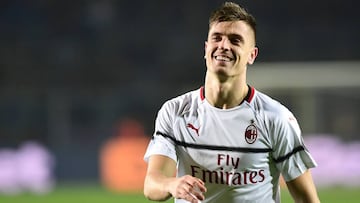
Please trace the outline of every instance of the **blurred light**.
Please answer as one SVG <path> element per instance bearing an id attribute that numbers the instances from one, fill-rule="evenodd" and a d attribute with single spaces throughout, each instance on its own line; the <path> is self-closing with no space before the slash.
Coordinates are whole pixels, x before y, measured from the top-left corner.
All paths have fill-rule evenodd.
<path id="1" fill-rule="evenodd" d="M 306 145 L 316 161 L 318 165 L 316 168 L 312 169 L 312 174 L 316 185 L 321 186 L 327 187 L 332 186 L 360 186 L 360 142 L 352 140 L 350 144 L 343 141 L 336 136 L 328 135 L 312 135 L 310 136 L 306 136 L 305 139 Z"/>
<path id="2" fill-rule="evenodd" d="M 53 174 L 55 160 L 49 151 L 43 146 L 36 142 L 29 141 L 22 144 L 17 150 L 13 149 L 0 149 L 0 193 L 14 195 L 23 192 L 29 192 L 37 194 L 44 194 L 50 192 L 53 188 L 55 184 L 55 180 Z"/>

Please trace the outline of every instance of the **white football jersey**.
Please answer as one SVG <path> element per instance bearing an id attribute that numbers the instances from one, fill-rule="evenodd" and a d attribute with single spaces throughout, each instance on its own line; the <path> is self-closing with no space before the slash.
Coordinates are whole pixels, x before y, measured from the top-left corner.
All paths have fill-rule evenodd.
<path id="1" fill-rule="evenodd" d="M 308 169 L 316 166 L 315 162 L 304 145 L 299 126 L 293 114 L 286 108 L 278 102 L 251 87 L 246 98 L 239 106 L 229 109 L 220 109 L 210 105 L 204 97 L 204 88 L 202 87 L 197 90 L 189 92 L 166 102 L 159 111 L 156 120 L 154 133 L 144 157 L 146 162 L 151 155 L 165 155 L 176 161 L 178 169 L 177 177 L 189 174 L 203 180 L 207 189 L 203 203 L 215 202 L 238 203 L 263 203 L 280 202 L 279 180 L 280 174 L 288 181 L 296 178 Z M 179 203 L 188 201 L 176 199 L 175 202 Z"/>

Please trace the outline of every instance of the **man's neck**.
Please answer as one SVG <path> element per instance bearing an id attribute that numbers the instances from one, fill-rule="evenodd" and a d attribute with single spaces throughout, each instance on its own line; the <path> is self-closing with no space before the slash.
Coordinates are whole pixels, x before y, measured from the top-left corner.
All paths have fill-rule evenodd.
<path id="1" fill-rule="evenodd" d="M 229 109 L 239 105 L 245 98 L 249 90 L 245 80 L 238 80 L 240 79 L 222 81 L 214 79 L 207 75 L 205 81 L 205 97 L 210 104 L 218 108 L 223 109 Z"/>

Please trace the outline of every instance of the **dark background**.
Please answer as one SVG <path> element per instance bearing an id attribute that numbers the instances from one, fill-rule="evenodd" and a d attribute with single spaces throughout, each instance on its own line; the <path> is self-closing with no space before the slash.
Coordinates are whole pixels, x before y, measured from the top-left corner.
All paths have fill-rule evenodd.
<path id="1" fill-rule="evenodd" d="M 143 124 L 148 135 L 152 133 L 154 120 L 157 111 L 165 100 L 202 85 L 205 69 L 203 57 L 208 28 L 208 17 L 211 11 L 223 2 L 199 0 L 169 1 L 162 0 L 152 1 L 105 0 L 101 1 L 92 0 L 86 1 L 34 0 L 30 1 L 2 0 L 0 6 L 0 147 L 15 147 L 27 140 L 36 140 L 47 146 L 55 155 L 57 163 L 56 175 L 59 180 L 81 180 L 96 179 L 98 175 L 98 158 L 99 148 L 105 140 L 114 135 L 115 127 L 123 118 L 135 118 Z M 291 1 L 279 0 L 277 1 L 240 1 L 256 18 L 258 23 L 257 40 L 260 52 L 256 62 L 360 61 L 360 25 L 359 2 L 348 0 Z M 334 129 L 325 124 L 308 133 L 334 133 Z M 285 104 L 292 106 L 292 100 L 279 93 L 279 99 L 284 99 Z M 332 105 L 325 102 L 329 109 L 341 104 L 342 99 L 337 99 L 338 103 Z M 327 102 L 332 98 L 332 93 L 322 93 Z M 358 96 L 349 103 L 356 107 L 360 100 Z M 330 117 L 337 112 L 326 111 L 325 117 Z M 296 116 L 297 109 L 292 109 Z"/>

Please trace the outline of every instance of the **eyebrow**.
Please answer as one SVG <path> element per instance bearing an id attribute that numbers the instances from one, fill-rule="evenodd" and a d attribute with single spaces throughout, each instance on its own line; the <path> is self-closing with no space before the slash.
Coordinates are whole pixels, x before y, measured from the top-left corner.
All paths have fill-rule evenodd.
<path id="1" fill-rule="evenodd" d="M 233 34 L 229 34 L 227 35 L 230 40 L 232 38 L 239 39 L 243 44 L 244 42 L 245 41 L 243 36 L 238 34 L 232 33 Z M 210 35 L 212 36 L 219 36 L 226 35 L 220 32 L 215 32 Z"/>
<path id="2" fill-rule="evenodd" d="M 211 36 L 215 36 L 224 35 L 224 34 L 219 32 L 215 32 L 210 35 Z"/>

